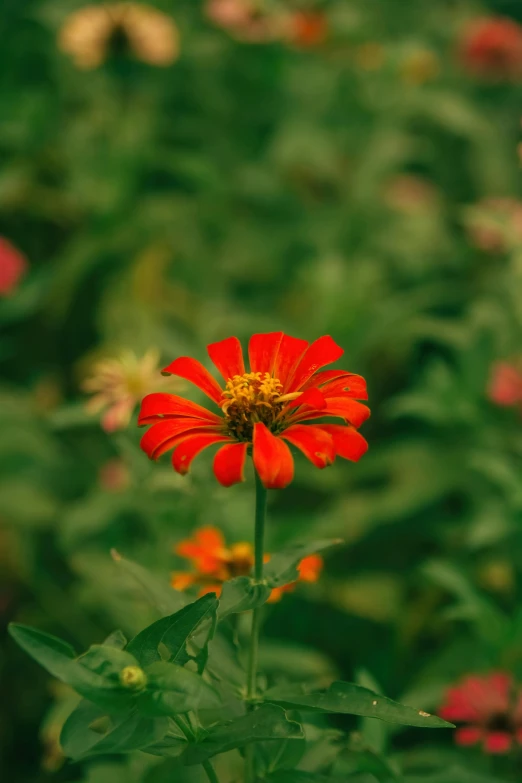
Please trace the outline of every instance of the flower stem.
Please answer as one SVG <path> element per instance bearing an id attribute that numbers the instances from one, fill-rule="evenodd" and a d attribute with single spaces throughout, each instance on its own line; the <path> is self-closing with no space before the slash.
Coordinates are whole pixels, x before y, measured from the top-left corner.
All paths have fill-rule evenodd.
<path id="1" fill-rule="evenodd" d="M 254 578 L 256 582 L 261 582 L 263 578 L 264 546 L 264 533 L 266 516 L 267 492 L 255 470 L 256 489 L 255 524 Z M 247 699 L 250 709 L 253 709 L 257 691 L 257 673 L 259 640 L 261 624 L 261 606 L 253 610 L 248 664 L 247 687 Z M 249 744 L 246 749 L 246 783 L 255 783 L 256 778 L 255 765 L 255 744 Z"/>
<path id="2" fill-rule="evenodd" d="M 210 782 L 211 783 L 219 783 L 219 780 L 213 767 L 210 761 L 206 760 L 208 761 L 203 762 L 203 767 Z"/>

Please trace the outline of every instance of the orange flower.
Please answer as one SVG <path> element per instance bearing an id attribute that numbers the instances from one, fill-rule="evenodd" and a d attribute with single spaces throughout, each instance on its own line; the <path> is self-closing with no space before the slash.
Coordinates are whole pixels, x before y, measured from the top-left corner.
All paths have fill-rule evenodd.
<path id="1" fill-rule="evenodd" d="M 314 583 L 318 581 L 322 571 L 324 563 L 323 559 L 320 555 L 314 554 L 303 558 L 298 566 L 299 576 L 296 581 L 284 586 L 273 589 L 268 602 L 273 603 L 280 601 L 285 592 L 293 592 L 298 582 L 303 582 Z"/>
<path id="2" fill-rule="evenodd" d="M 370 416 L 369 408 L 356 400 L 367 399 L 366 383 L 362 377 L 341 370 L 317 371 L 340 358 L 344 351 L 328 335 L 312 343 L 276 332 L 252 335 L 249 344 L 250 371 L 246 371 L 240 341 L 234 336 L 208 346 L 209 357 L 223 377 L 224 389 L 200 362 L 190 357 L 179 357 L 162 372 L 189 380 L 201 389 L 220 410 L 221 416 L 181 397 L 162 393 L 150 394 L 143 400 L 138 425 L 152 425 L 142 439 L 141 447 L 152 460 L 173 449 L 173 468 L 182 475 L 187 473 L 194 458 L 204 449 L 214 444 L 222 444 L 214 459 L 214 472 L 218 482 L 227 487 L 244 480 L 244 468 L 247 452 L 252 454 L 254 466 L 266 489 L 284 488 L 293 480 L 294 462 L 287 442 L 298 448 L 319 469 L 332 464 L 336 456 L 357 462 L 369 446 L 356 429 Z M 339 417 L 344 423 L 322 423 L 307 426 L 304 422 L 325 417 Z"/>
<path id="3" fill-rule="evenodd" d="M 179 57 L 179 35 L 175 24 L 167 15 L 152 7 L 142 4 L 130 2 L 120 2 L 101 6 L 90 5 L 73 12 L 67 18 L 60 31 L 58 41 L 60 49 L 73 58 L 77 67 L 84 69 L 92 69 L 101 65 L 107 58 L 112 48 L 124 46 L 139 60 L 154 66 L 169 66 Z"/>
<path id="4" fill-rule="evenodd" d="M 254 548 L 247 542 L 239 542 L 227 547 L 223 533 L 217 528 L 208 526 L 196 530 L 191 538 L 179 542 L 175 548 L 175 553 L 189 561 L 193 568 L 193 572 L 175 571 L 171 577 L 172 588 L 183 591 L 195 586 L 199 586 L 199 596 L 213 591 L 219 596 L 224 582 L 235 577 L 249 575 L 254 565 Z M 279 602 L 284 592 L 293 591 L 298 581 L 314 582 L 318 580 L 323 566 L 323 559 L 318 555 L 311 555 L 302 559 L 298 566 L 299 576 L 297 581 L 273 590 L 268 602 Z M 270 559 L 270 555 L 265 555 L 265 563 Z"/>
<path id="5" fill-rule="evenodd" d="M 296 11 L 289 16 L 288 23 L 288 30 L 287 35 L 291 43 L 300 48 L 312 48 L 320 45 L 325 42 L 328 32 L 328 25 L 326 16 L 322 12 L 304 11 Z"/>
<path id="6" fill-rule="evenodd" d="M 205 11 L 208 18 L 216 25 L 227 31 L 230 35 L 240 41 L 251 43 L 263 43 L 273 41 L 281 37 L 283 30 L 283 15 L 262 9 L 256 0 L 207 0 Z"/>

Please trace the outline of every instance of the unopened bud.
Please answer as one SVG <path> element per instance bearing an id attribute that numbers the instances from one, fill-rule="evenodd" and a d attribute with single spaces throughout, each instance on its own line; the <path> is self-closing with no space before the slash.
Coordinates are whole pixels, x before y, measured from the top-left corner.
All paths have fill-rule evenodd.
<path id="1" fill-rule="evenodd" d="M 144 671 L 139 666 L 127 666 L 121 671 L 119 676 L 121 684 L 128 689 L 137 690 L 143 689 L 147 683 L 147 677 Z"/>

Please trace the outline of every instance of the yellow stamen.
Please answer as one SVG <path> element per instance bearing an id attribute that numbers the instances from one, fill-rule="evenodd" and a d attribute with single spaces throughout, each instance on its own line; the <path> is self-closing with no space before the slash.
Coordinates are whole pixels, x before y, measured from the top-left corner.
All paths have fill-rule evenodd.
<path id="1" fill-rule="evenodd" d="M 240 440 L 245 441 L 251 441 L 254 422 L 264 422 L 270 429 L 275 422 L 284 405 L 294 395 L 281 395 L 282 383 L 268 373 L 252 372 L 241 375 L 235 375 L 227 381 L 221 406 L 227 422 L 228 431 Z"/>

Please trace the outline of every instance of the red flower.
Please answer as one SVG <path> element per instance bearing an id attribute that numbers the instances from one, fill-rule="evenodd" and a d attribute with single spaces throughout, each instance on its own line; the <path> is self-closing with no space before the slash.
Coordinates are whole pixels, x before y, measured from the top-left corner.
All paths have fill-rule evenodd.
<path id="1" fill-rule="evenodd" d="M 366 452 L 368 444 L 356 430 L 370 415 L 370 409 L 356 400 L 368 399 L 364 378 L 341 370 L 317 371 L 340 358 L 344 351 L 327 335 L 311 343 L 278 332 L 252 335 L 248 349 L 250 372 L 246 372 L 240 341 L 234 336 L 208 346 L 209 356 L 224 379 L 224 389 L 198 360 L 187 357 L 179 357 L 162 372 L 189 380 L 201 389 L 220 410 L 220 415 L 180 397 L 164 393 L 150 394 L 143 399 L 138 425 L 152 425 L 142 439 L 141 448 L 154 460 L 173 448 L 173 468 L 180 474 L 186 474 L 193 459 L 208 446 L 219 443 L 223 444 L 214 457 L 214 472 L 219 482 L 227 487 L 242 480 L 247 451 L 252 453 L 254 466 L 266 488 L 284 488 L 292 481 L 294 470 L 293 458 L 287 443 L 297 447 L 319 469 L 332 464 L 336 455 L 356 462 Z M 343 424 L 319 424 L 306 426 L 304 421 L 335 417 L 343 419 Z"/>
<path id="2" fill-rule="evenodd" d="M 469 746 L 481 743 L 485 752 L 493 754 L 502 754 L 508 752 L 515 741 L 522 745 L 522 692 L 515 685 L 510 674 L 500 672 L 485 675 L 467 676 L 459 685 L 448 690 L 445 703 L 438 714 L 448 721 L 466 724 L 455 731 L 455 740 L 458 745 Z"/>
<path id="3" fill-rule="evenodd" d="M 488 396 L 490 400 L 499 406 L 507 407 L 522 406 L 522 368 L 506 361 L 499 361 L 494 364 L 492 369 L 491 376 L 488 388 Z"/>
<path id="4" fill-rule="evenodd" d="M 0 296 L 5 296 L 11 294 L 16 288 L 21 278 L 27 270 L 27 262 L 25 258 L 7 239 L 0 237 Z"/>
<path id="5" fill-rule="evenodd" d="M 501 17 L 490 17 L 477 20 L 467 29 L 460 45 L 460 55 L 463 63 L 468 70 L 476 75 L 504 79 L 519 79 L 522 75 L 522 26 L 513 20 Z"/>

